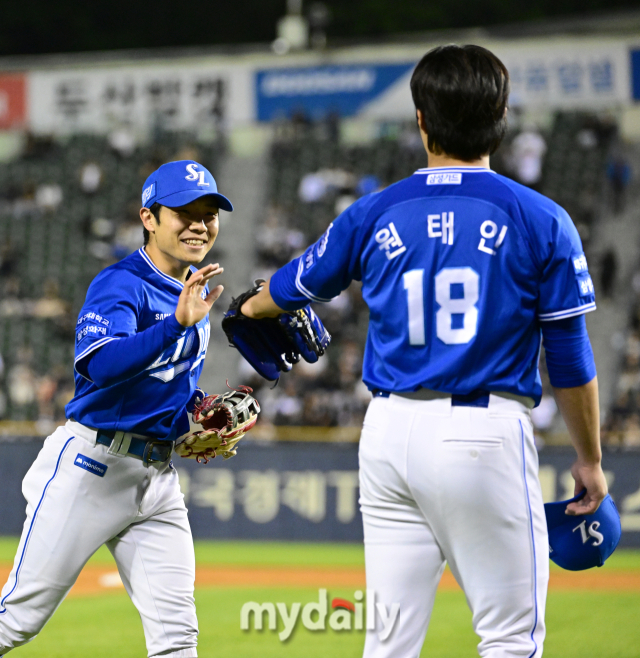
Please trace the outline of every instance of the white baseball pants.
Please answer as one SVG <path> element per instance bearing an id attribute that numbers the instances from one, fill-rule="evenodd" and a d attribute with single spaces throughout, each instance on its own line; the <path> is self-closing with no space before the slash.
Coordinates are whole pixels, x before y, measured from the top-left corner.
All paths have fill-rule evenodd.
<path id="1" fill-rule="evenodd" d="M 136 458 L 107 454 L 107 447 L 95 443 L 96 432 L 70 420 L 47 438 L 41 451 L 23 480 L 23 493 L 27 501 L 27 517 L 12 571 L 0 597 L 0 655 L 28 642 L 38 634 L 63 600 L 92 554 L 105 542 L 113 555 L 125 587 L 141 617 L 149 656 L 195 657 L 198 629 L 194 603 L 195 559 L 191 533 L 176 471 L 169 463 L 146 466 Z M 108 467 L 103 476 L 78 466 L 80 455 Z"/>
<path id="2" fill-rule="evenodd" d="M 548 540 L 541 491 L 537 475 L 538 463 L 529 411 L 522 403 L 491 395 L 488 408 L 452 406 L 450 398 L 419 401 L 392 395 L 388 398 L 374 398 L 367 411 L 360 444 L 360 501 L 363 514 L 367 588 L 375 590 L 376 598 L 389 609 L 394 602 L 400 605 L 399 619 L 386 642 L 379 639 L 380 628 L 366 633 L 364 658 L 418 658 L 428 627 L 437 587 L 446 563 L 464 591 L 473 616 L 473 627 L 479 638 L 478 655 L 489 658 L 541 657 L 545 632 L 544 615 L 548 577 Z"/>

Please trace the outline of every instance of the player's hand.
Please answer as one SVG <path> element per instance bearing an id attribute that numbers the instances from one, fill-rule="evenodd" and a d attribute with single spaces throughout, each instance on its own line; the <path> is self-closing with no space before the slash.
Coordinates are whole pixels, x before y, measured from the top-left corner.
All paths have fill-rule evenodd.
<path id="1" fill-rule="evenodd" d="M 223 286 L 219 285 L 213 288 L 206 297 L 202 297 L 205 286 L 210 279 L 224 271 L 217 263 L 208 265 L 192 274 L 185 284 L 179 298 L 175 313 L 176 320 L 184 327 L 192 326 L 208 315 L 214 302 L 218 299 L 223 291 Z"/>
<path id="2" fill-rule="evenodd" d="M 607 482 L 600 463 L 594 464 L 583 463 L 578 460 L 572 465 L 571 472 L 575 482 L 575 488 L 574 495 L 576 495 L 586 488 L 586 493 L 583 498 L 567 506 L 566 513 L 572 515 L 592 514 L 596 511 L 608 492 Z"/>

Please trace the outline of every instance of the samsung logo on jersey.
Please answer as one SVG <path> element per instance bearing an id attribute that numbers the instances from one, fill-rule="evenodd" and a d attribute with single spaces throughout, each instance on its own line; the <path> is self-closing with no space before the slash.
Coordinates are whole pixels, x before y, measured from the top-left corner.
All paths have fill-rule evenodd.
<path id="1" fill-rule="evenodd" d="M 76 466 L 92 473 L 103 478 L 108 468 L 107 466 L 83 455 L 78 453 L 73 464 Z"/>
<path id="2" fill-rule="evenodd" d="M 426 181 L 426 185 L 457 185 L 461 184 L 462 180 L 462 173 L 434 173 L 428 175 Z"/>
<path id="3" fill-rule="evenodd" d="M 156 313 L 155 318 L 157 321 L 162 320 L 163 320 L 171 315 L 171 313 Z"/>

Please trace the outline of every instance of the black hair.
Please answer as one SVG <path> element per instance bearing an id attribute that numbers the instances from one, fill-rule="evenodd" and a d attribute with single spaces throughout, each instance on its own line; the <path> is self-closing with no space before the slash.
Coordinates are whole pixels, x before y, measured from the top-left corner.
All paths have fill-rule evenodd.
<path id="1" fill-rule="evenodd" d="M 159 218 L 160 216 L 161 204 L 155 202 L 149 209 L 154 216 L 158 225 L 160 222 Z M 143 227 L 144 245 L 148 245 L 150 235 L 149 231 Z"/>
<path id="2" fill-rule="evenodd" d="M 437 155 L 443 154 L 465 161 L 473 161 L 496 151 L 506 132 L 506 113 L 509 91 L 509 74 L 503 63 L 487 49 L 474 45 L 448 45 L 433 48 L 421 59 L 413 72 L 410 85 L 415 108 L 420 110 L 423 116 L 423 128 L 427 134 L 429 151 Z"/>

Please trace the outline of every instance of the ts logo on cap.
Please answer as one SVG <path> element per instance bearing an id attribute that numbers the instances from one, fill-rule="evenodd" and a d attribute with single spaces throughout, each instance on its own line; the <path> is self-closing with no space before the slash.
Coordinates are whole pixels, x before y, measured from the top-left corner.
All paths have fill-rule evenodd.
<path id="1" fill-rule="evenodd" d="M 199 179 L 198 186 L 209 186 L 209 182 L 205 182 L 205 171 L 197 171 L 197 163 L 191 163 L 186 165 L 186 170 L 190 173 L 184 179 L 191 181 L 195 181 Z"/>
<path id="2" fill-rule="evenodd" d="M 598 546 L 604 542 L 604 535 L 597 531 L 601 524 L 597 521 L 595 521 L 588 526 L 586 524 L 586 520 L 584 520 L 571 531 L 574 532 L 579 529 L 581 534 L 582 542 L 585 545 L 590 538 L 594 538 L 593 546 Z"/>

